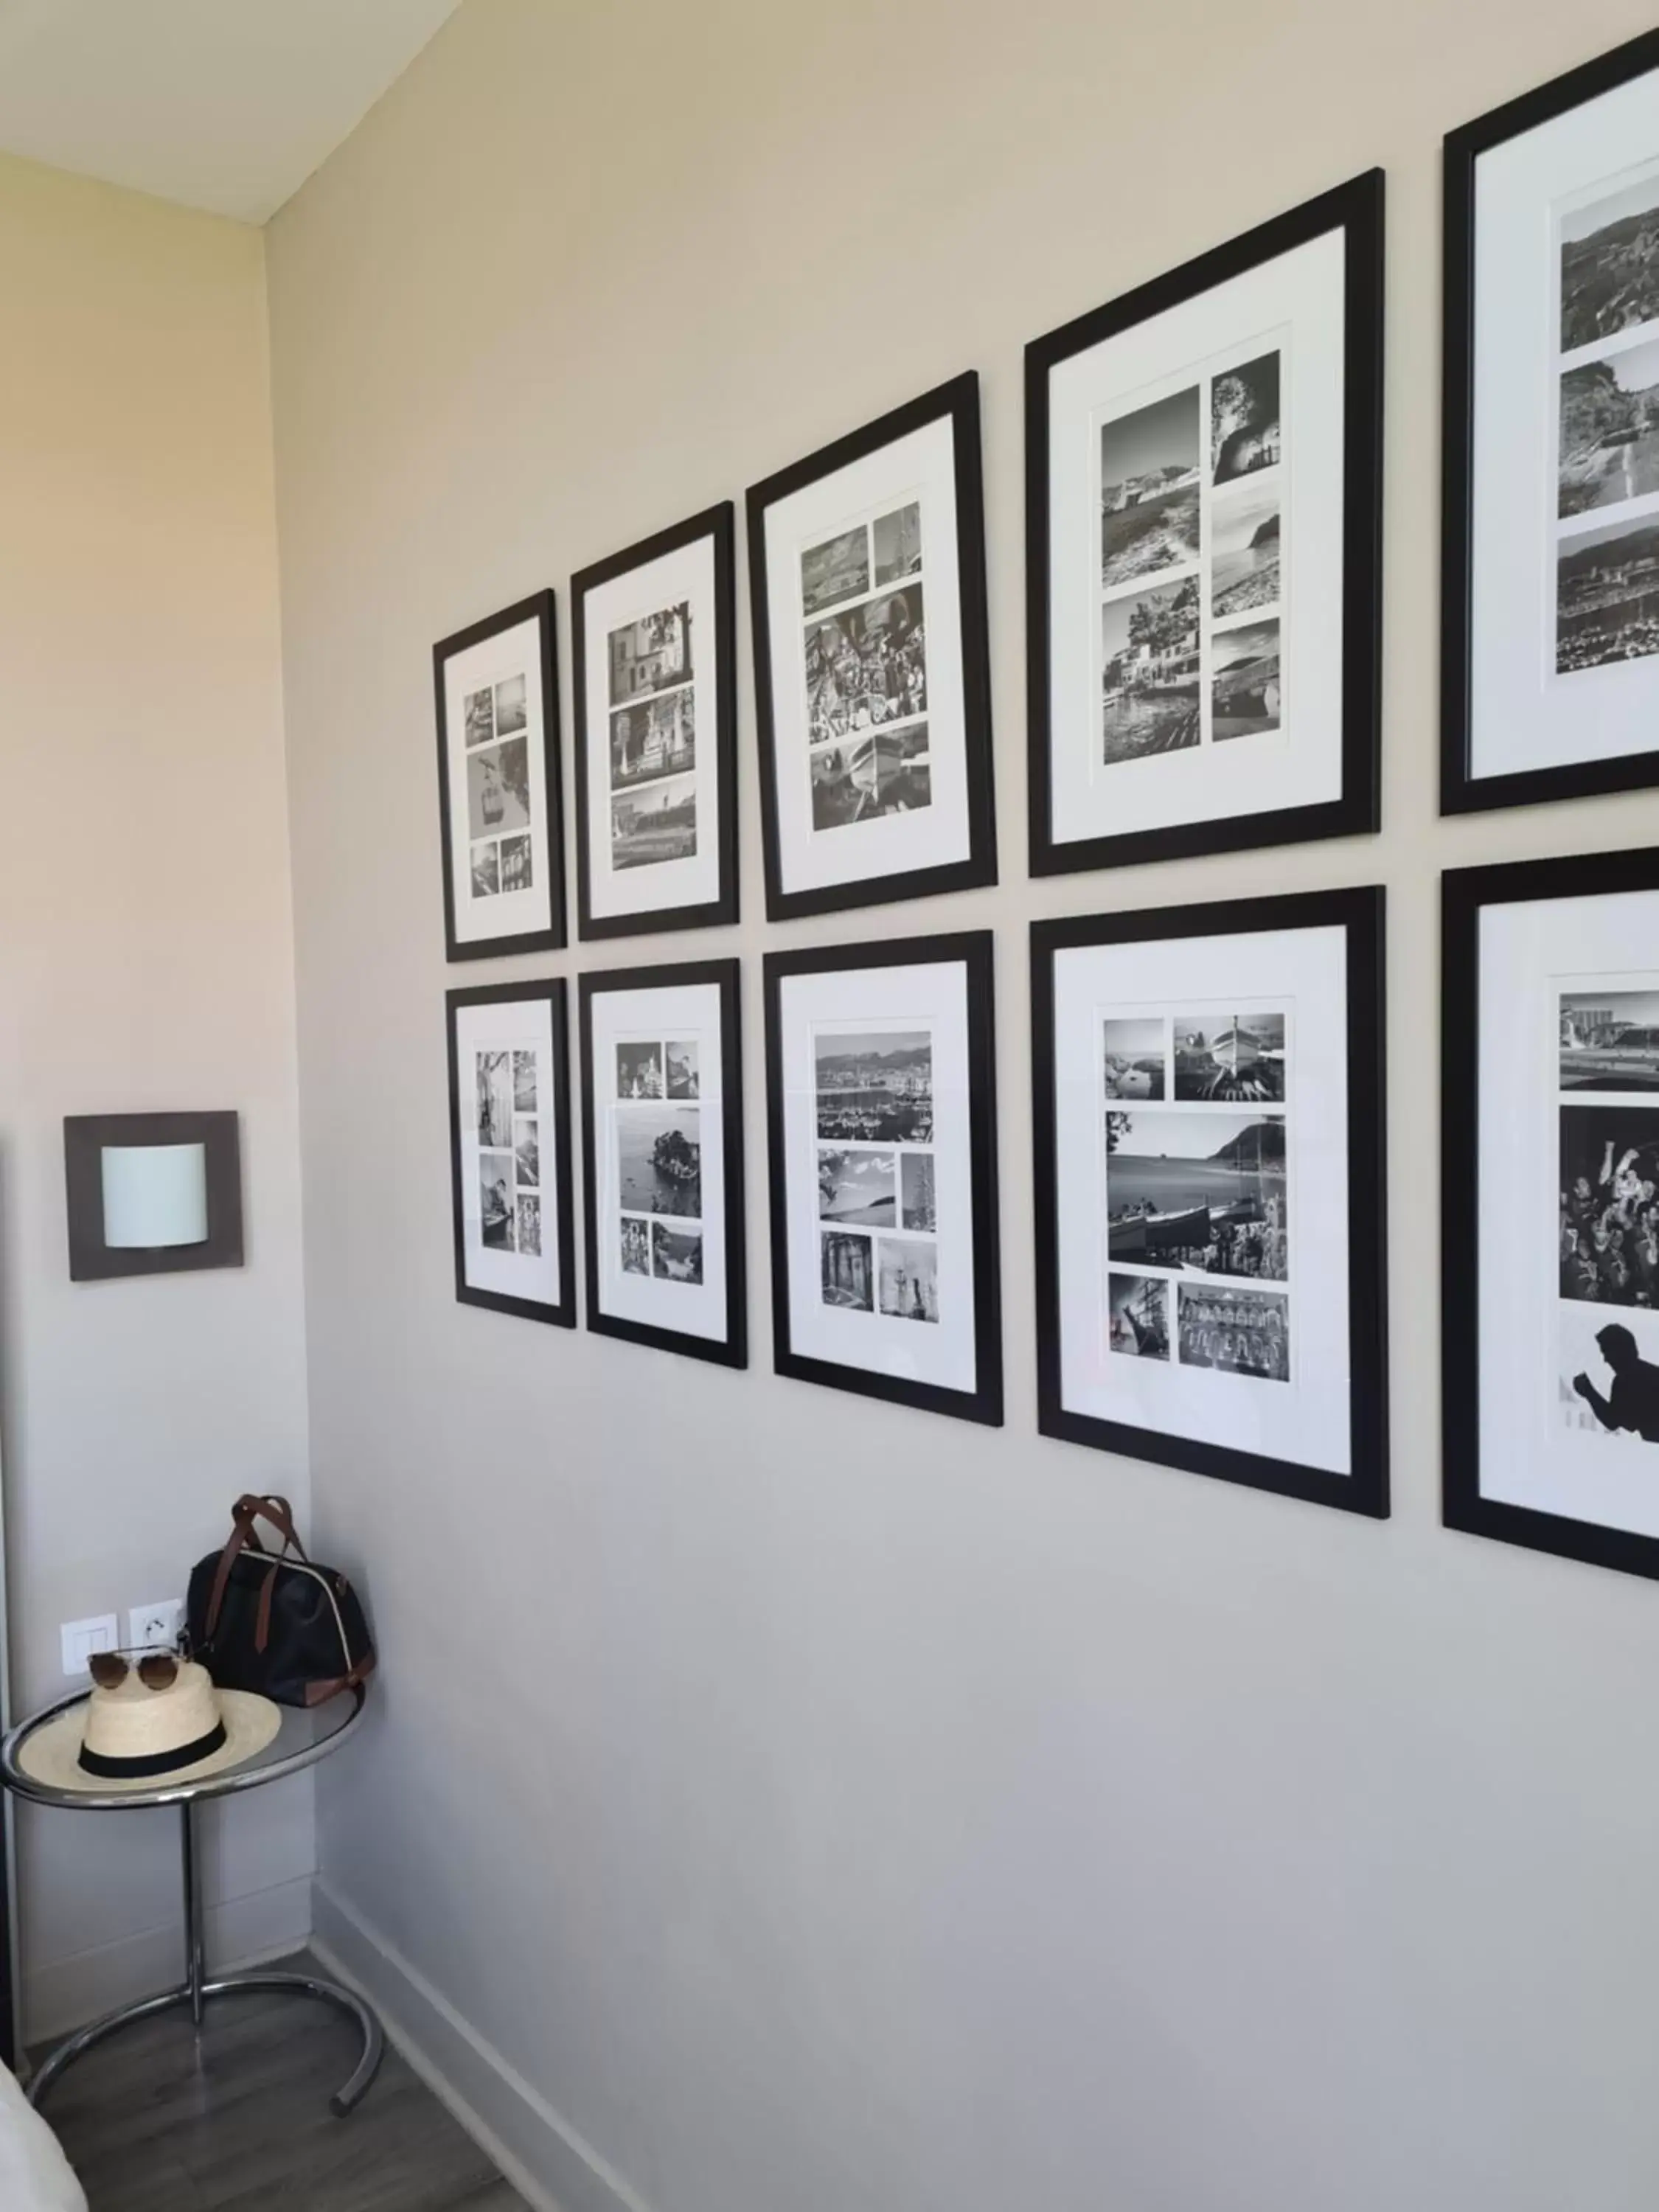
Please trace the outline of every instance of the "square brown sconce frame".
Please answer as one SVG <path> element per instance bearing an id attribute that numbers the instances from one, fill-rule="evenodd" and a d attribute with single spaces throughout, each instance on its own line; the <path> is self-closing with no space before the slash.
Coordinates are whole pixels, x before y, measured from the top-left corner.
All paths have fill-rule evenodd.
<path id="1" fill-rule="evenodd" d="M 76 1281 L 238 1267 L 243 1265 L 243 1232 L 238 1115 L 234 1111 L 66 1116 L 64 1123 L 70 1276 Z M 192 1243 L 113 1247 L 106 1243 L 104 1150 L 199 1146 L 204 1149 L 206 1237 Z"/>

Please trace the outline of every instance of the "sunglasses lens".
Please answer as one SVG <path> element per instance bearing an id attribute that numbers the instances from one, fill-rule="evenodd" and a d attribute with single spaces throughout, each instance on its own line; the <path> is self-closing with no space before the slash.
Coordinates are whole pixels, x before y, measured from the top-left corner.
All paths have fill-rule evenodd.
<path id="1" fill-rule="evenodd" d="M 178 1675 L 178 1660 L 171 1653 L 155 1653 L 144 1657 L 140 1662 L 138 1670 L 141 1680 L 151 1690 L 164 1690 L 173 1684 Z"/>
<path id="2" fill-rule="evenodd" d="M 92 1655 L 88 1662 L 89 1673 L 95 1686 L 107 1689 L 118 1688 L 125 1680 L 128 1672 L 128 1663 L 125 1657 L 118 1653 L 106 1651 Z"/>

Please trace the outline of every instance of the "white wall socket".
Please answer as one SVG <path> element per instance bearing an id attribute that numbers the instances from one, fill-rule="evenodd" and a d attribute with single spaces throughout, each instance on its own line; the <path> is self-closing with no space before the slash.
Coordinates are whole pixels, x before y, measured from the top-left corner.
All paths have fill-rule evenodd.
<path id="1" fill-rule="evenodd" d="M 154 1648 L 174 1649 L 183 1626 L 185 1609 L 183 1600 L 172 1599 L 131 1608 L 128 1614 L 127 1649 L 136 1650 Z"/>
<path id="2" fill-rule="evenodd" d="M 67 1676 L 84 1675 L 90 1657 L 97 1652 L 116 1650 L 118 1639 L 118 1626 L 115 1614 L 106 1614 L 60 1625 L 63 1673 Z"/>

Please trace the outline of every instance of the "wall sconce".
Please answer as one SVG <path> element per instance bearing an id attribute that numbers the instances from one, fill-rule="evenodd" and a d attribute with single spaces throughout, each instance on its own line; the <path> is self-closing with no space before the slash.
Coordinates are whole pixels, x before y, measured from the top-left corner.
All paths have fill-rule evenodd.
<path id="1" fill-rule="evenodd" d="M 242 1266 L 243 1259 L 239 1125 L 235 1112 L 65 1117 L 65 1166 L 71 1279 L 80 1280 Z"/>

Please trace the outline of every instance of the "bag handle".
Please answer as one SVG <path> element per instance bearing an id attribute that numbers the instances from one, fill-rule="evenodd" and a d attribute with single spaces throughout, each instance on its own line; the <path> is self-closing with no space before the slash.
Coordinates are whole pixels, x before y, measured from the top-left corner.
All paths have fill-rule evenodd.
<path id="1" fill-rule="evenodd" d="M 204 1620 L 204 1636 L 210 1642 L 216 1628 L 234 1561 L 246 1547 L 263 1553 L 264 1548 L 255 1538 L 255 1523 L 266 1520 L 283 1538 L 283 1551 L 275 1557 L 261 1601 L 261 1620 L 268 1630 L 270 1587 L 277 1566 L 291 1547 L 303 1561 L 307 1555 L 295 1531 L 290 1504 L 281 1496 L 244 1493 L 233 1510 L 233 1530 L 220 1556 Z"/>

